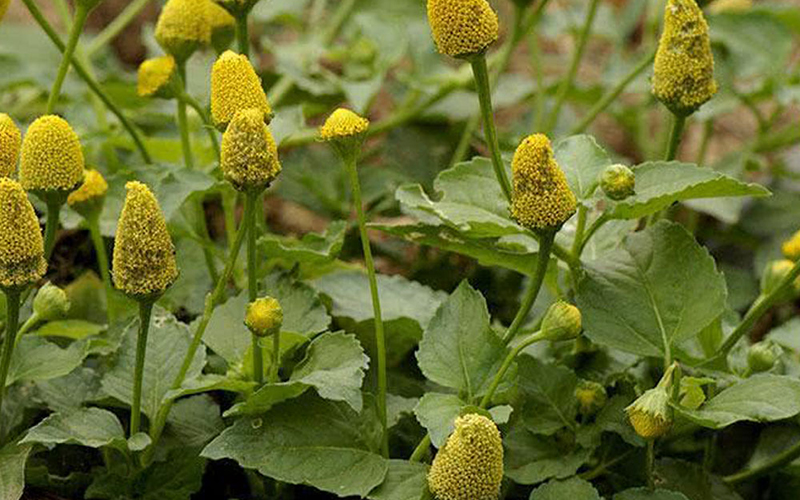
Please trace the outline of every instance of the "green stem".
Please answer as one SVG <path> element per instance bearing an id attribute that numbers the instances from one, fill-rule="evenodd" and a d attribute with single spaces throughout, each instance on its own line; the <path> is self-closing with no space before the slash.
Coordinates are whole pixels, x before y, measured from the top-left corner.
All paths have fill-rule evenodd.
<path id="1" fill-rule="evenodd" d="M 572 254 L 576 259 L 580 258 L 580 250 L 581 250 L 584 237 L 584 232 L 586 227 L 588 212 L 587 208 L 581 204 L 578 208 L 578 217 L 572 248 Z"/>
<path id="2" fill-rule="evenodd" d="M 47 102 L 45 114 L 52 114 L 59 97 L 61 88 L 69 68 L 76 47 L 84 25 L 90 11 L 77 2 L 75 9 L 75 15 L 69 35 L 66 47 L 62 55 L 62 59 Z"/>
<path id="3" fill-rule="evenodd" d="M 98 51 L 106 46 L 124 30 L 152 0 L 133 0 L 113 19 L 92 41 L 86 50 L 86 55 L 91 58 Z"/>
<path id="4" fill-rule="evenodd" d="M 527 347 L 532 344 L 546 339 L 542 332 L 538 331 L 513 348 L 506 357 L 500 368 L 494 377 L 488 390 L 481 400 L 479 407 L 486 409 L 493 396 L 516 357 Z"/>
<path id="5" fill-rule="evenodd" d="M 275 383 L 279 382 L 279 369 L 281 360 L 280 345 L 280 332 L 278 329 L 273 335 L 273 345 L 272 362 L 270 367 L 269 378 L 269 383 Z"/>
<path id="6" fill-rule="evenodd" d="M 587 243 L 591 240 L 592 236 L 606 223 L 611 219 L 606 216 L 606 214 L 603 214 L 595 220 L 589 228 L 585 232 L 577 252 L 573 255 L 576 259 L 580 259 L 583 252 Z"/>
<path id="7" fill-rule="evenodd" d="M 418 444 L 414 450 L 409 458 L 409 462 L 420 462 L 424 457 L 432 443 L 431 437 L 428 432 Z"/>
<path id="8" fill-rule="evenodd" d="M 511 200 L 511 187 L 506 172 L 505 166 L 502 159 L 498 140 L 494 121 L 490 87 L 486 59 L 484 54 L 480 53 L 475 55 L 470 58 L 477 90 L 479 96 L 480 108 L 483 121 L 486 140 L 491 153 L 493 165 L 497 179 L 504 194 L 509 201 Z"/>
<path id="9" fill-rule="evenodd" d="M 91 76 L 89 72 L 83 64 L 76 58 L 72 57 L 72 64 L 76 72 L 84 81 L 93 93 L 98 96 L 106 107 L 114 114 L 131 137 L 135 146 L 144 160 L 148 164 L 152 164 L 152 160 L 138 132 L 133 125 L 116 105 L 109 98 L 101 87 Z M 62 53 L 65 52 L 65 46 L 59 35 L 52 27 L 34 2 L 34 0 L 22 0 L 33 18 L 42 29 L 52 42 Z"/>
<path id="10" fill-rule="evenodd" d="M 2 415 L 2 407 L 5 390 L 6 382 L 11 362 L 17 331 L 19 319 L 20 299 L 20 290 L 5 290 L 6 300 L 6 320 L 5 339 L 3 344 L 2 357 L 0 360 L 0 415 Z M 0 429 L 0 437 L 7 433 L 9 429 Z"/>
<path id="11" fill-rule="evenodd" d="M 655 487 L 654 469 L 655 461 L 655 449 L 654 451 L 655 441 L 651 439 L 647 441 L 646 471 L 648 484 L 648 488 L 652 491 Z"/>
<path id="12" fill-rule="evenodd" d="M 28 318 L 18 329 L 15 340 L 15 347 L 24 335 L 34 327 L 40 323 L 41 319 L 34 311 Z"/>
<path id="13" fill-rule="evenodd" d="M 240 54 L 244 55 L 249 58 L 250 50 L 249 44 L 248 23 L 248 16 L 246 12 L 236 18 L 236 38 Z"/>
<path id="14" fill-rule="evenodd" d="M 753 468 L 744 470 L 724 477 L 723 481 L 729 484 L 737 484 L 769 474 L 778 470 L 791 463 L 800 456 L 800 441 L 777 455 Z"/>
<path id="15" fill-rule="evenodd" d="M 209 115 L 200 103 L 186 92 L 183 92 L 180 98 L 182 100 L 196 112 L 203 122 L 203 128 L 206 130 L 213 148 L 216 156 L 220 157 L 220 147 L 217 135 L 216 129 L 212 123 L 211 123 Z"/>
<path id="16" fill-rule="evenodd" d="M 49 261 L 53 251 L 55 243 L 55 237 L 59 225 L 60 213 L 62 205 L 60 202 L 54 201 L 47 201 L 47 210 L 44 241 L 44 252 L 45 260 Z"/>
<path id="17" fill-rule="evenodd" d="M 140 326 L 137 344 L 134 380 L 133 392 L 131 409 L 130 432 L 130 437 L 139 432 L 141 415 L 141 397 L 143 380 L 146 349 L 151 316 L 154 300 L 148 299 L 139 302 L 139 312 Z"/>
<path id="18" fill-rule="evenodd" d="M 535 273 L 530 279 L 530 283 L 519 309 L 511 325 L 508 329 L 503 338 L 504 344 L 509 344 L 524 323 L 538 295 L 545 277 L 550 258 L 556 232 L 550 229 L 547 233 L 543 234 L 539 242 L 539 248 L 537 256 L 537 265 Z"/>
<path id="19" fill-rule="evenodd" d="M 104 240 L 100 230 L 99 219 L 100 212 L 98 211 L 86 219 L 90 235 L 98 261 L 98 265 L 106 293 L 107 311 L 109 319 L 113 319 L 112 306 L 113 302 L 112 293 L 112 285 L 110 277 L 108 258 Z"/>
<path id="20" fill-rule="evenodd" d="M 179 130 L 185 166 L 188 169 L 194 169 L 194 160 L 192 152 L 189 131 L 187 113 L 187 102 L 183 99 L 177 99 L 177 123 Z M 181 81 L 181 94 L 185 93 L 186 85 L 186 67 L 185 62 L 178 63 L 178 70 Z"/>
<path id="21" fill-rule="evenodd" d="M 247 193 L 246 200 L 245 214 L 248 216 L 245 220 L 247 227 L 247 259 L 248 293 L 249 301 L 252 302 L 256 300 L 258 294 L 256 228 L 257 206 L 260 199 L 260 193 Z M 259 386 L 263 384 L 263 353 L 259 343 L 259 339 L 256 335 L 252 334 L 253 366 L 253 377 L 255 381 Z"/>
<path id="22" fill-rule="evenodd" d="M 355 154 L 344 160 L 345 166 L 349 174 L 351 185 L 354 206 L 357 214 L 358 224 L 363 253 L 368 275 L 374 318 L 376 347 L 377 353 L 378 401 L 379 417 L 381 421 L 383 433 L 382 440 L 382 451 L 384 456 L 388 457 L 387 397 L 386 348 L 380 301 L 374 263 L 369 239 L 366 226 L 366 218 L 364 210 Z"/>
<path id="23" fill-rule="evenodd" d="M 581 120 L 577 125 L 572 128 L 569 135 L 574 135 L 582 133 L 592 124 L 599 114 L 605 110 L 645 69 L 649 68 L 655 56 L 655 49 L 645 57 L 611 90 L 602 97 L 589 111 Z"/>
<path id="24" fill-rule="evenodd" d="M 580 33 L 568 72 L 565 79 L 561 83 L 557 91 L 555 103 L 545 127 L 545 134 L 551 134 L 555 126 L 568 93 L 572 86 L 584 53 L 596 14 L 599 3 L 599 0 L 591 0 L 586 20 Z"/>
<path id="25" fill-rule="evenodd" d="M 676 158 L 678 149 L 681 141 L 687 117 L 684 115 L 673 115 L 673 122 L 668 145 L 665 155 L 665 161 L 672 161 Z"/>

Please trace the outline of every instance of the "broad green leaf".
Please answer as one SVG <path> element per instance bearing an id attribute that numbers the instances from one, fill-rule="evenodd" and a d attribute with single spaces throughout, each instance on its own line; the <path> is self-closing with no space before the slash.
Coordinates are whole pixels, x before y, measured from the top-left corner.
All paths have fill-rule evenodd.
<path id="1" fill-rule="evenodd" d="M 484 297 L 465 281 L 441 304 L 425 330 L 416 355 L 420 369 L 429 380 L 465 393 L 468 400 L 483 393 L 502 362 L 506 350 L 501 340 L 490 327 L 488 311 Z"/>
<path id="2" fill-rule="evenodd" d="M 154 418 L 165 396 L 170 389 L 180 369 L 191 340 L 191 333 L 188 326 L 177 321 L 175 317 L 162 310 L 155 310 L 153 315 L 147 340 L 142 393 L 142 411 L 150 418 Z M 102 388 L 105 393 L 126 404 L 131 404 L 134 379 L 136 349 L 139 327 L 137 320 L 130 323 L 124 334 L 123 342 L 117 354 L 113 365 L 102 381 Z M 199 375 L 206 361 L 205 349 L 199 348 L 187 373 L 186 379 L 190 380 Z"/>
<path id="3" fill-rule="evenodd" d="M 792 51 L 792 36 L 790 31 L 774 16 L 766 12 L 751 11 L 751 12 L 735 12 L 718 14 L 709 17 L 711 38 L 715 42 L 725 46 L 722 61 L 731 68 L 735 68 L 736 76 L 740 78 L 754 77 L 763 78 L 773 75 L 780 75 Z"/>
<path id="4" fill-rule="evenodd" d="M 722 391 L 697 410 L 690 410 L 678 407 L 682 414 L 697 424 L 714 429 L 719 429 L 740 421 L 768 422 L 792 417 L 800 413 L 800 381 L 794 378 L 765 374 L 750 377 Z"/>
<path id="5" fill-rule="evenodd" d="M 367 497 L 369 500 L 420 500 L 422 493 L 428 484 L 426 479 L 428 468 L 427 464 L 394 459 L 389 461 L 389 467 L 384 482 L 373 490 Z"/>
<path id="6" fill-rule="evenodd" d="M 563 481 L 553 480 L 533 490 L 530 495 L 529 500 L 602 500 L 599 494 L 593 486 L 589 482 L 577 477 L 574 477 Z"/>
<path id="7" fill-rule="evenodd" d="M 169 432 L 176 437 L 181 446 L 193 448 L 202 448 L 222 431 L 225 426 L 220 414 L 220 408 L 209 395 L 205 394 L 181 399 L 174 404 L 169 414 L 167 421 Z"/>
<path id="8" fill-rule="evenodd" d="M 287 381 L 289 382 L 269 383 L 260 388 L 247 398 L 244 402 L 238 403 L 225 412 L 224 416 L 228 417 L 240 415 L 256 415 L 265 413 L 277 404 L 290 399 L 298 397 L 306 392 L 311 387 L 300 382 L 295 382 Z"/>
<path id="9" fill-rule="evenodd" d="M 144 500 L 190 500 L 194 494 L 201 489 L 203 476 L 206 464 L 206 460 L 198 456 L 193 452 L 186 453 L 186 450 L 178 449 L 171 452 L 167 458 L 166 462 L 157 462 L 151 468 L 144 472 L 135 485 L 137 491 L 134 497 Z"/>
<path id="10" fill-rule="evenodd" d="M 50 448 L 58 444 L 74 444 L 94 448 L 110 446 L 123 450 L 127 448 L 125 433 L 116 415 L 106 410 L 92 407 L 72 410 L 52 414 L 28 431 L 21 443 L 36 443 L 44 445 Z"/>
<path id="11" fill-rule="evenodd" d="M 434 393 L 430 392 L 425 394 L 420 400 L 414 410 L 416 416 L 421 425 L 427 429 L 433 443 L 436 448 L 440 448 L 446 441 L 448 437 L 452 432 L 454 427 L 453 422 L 458 415 L 462 407 L 466 405 L 457 395 L 449 394 Z"/>
<path id="12" fill-rule="evenodd" d="M 657 460 L 655 474 L 661 481 L 660 486 L 669 490 L 682 493 L 687 498 L 691 500 L 742 500 L 741 496 L 736 492 L 734 486 L 726 484 L 721 478 L 707 473 L 700 464 L 668 458 Z"/>
<path id="13" fill-rule="evenodd" d="M 518 377 L 520 389 L 527 397 L 522 413 L 526 427 L 533 433 L 547 435 L 551 435 L 560 429 L 566 427 L 572 430 L 576 425 L 575 420 L 577 413 L 577 402 L 573 394 L 578 383 L 578 377 L 566 367 L 544 363 L 528 355 L 518 357 Z"/>
<path id="14" fill-rule="evenodd" d="M 556 142 L 553 147 L 555 159 L 565 174 L 570 187 L 578 199 L 582 201 L 591 198 L 599 182 L 599 178 L 605 168 L 612 164 L 610 157 L 597 143 L 593 137 L 586 135 L 577 135 L 564 138 Z"/>
<path id="15" fill-rule="evenodd" d="M 25 465 L 29 454 L 33 446 L 11 442 L 0 448 L 0 497 L 4 500 L 19 500 L 22 496 L 25 485 Z"/>
<path id="16" fill-rule="evenodd" d="M 262 417 L 239 419 L 203 450 L 202 456 L 216 460 L 228 458 L 237 461 L 242 467 L 256 469 L 261 473 L 277 480 L 293 484 L 306 484 L 342 496 L 365 496 L 384 480 L 389 463 L 378 454 L 378 445 L 372 437 L 380 426 L 372 412 L 355 413 L 347 404 L 323 400 L 309 393 L 275 407 Z"/>
<path id="17" fill-rule="evenodd" d="M 651 490 L 651 489 L 642 487 L 629 489 L 614 495 L 614 500 L 689 500 L 686 496 L 681 493 L 662 489 Z"/>
<path id="18" fill-rule="evenodd" d="M 345 221 L 333 221 L 323 234 L 307 233 L 300 239 L 292 239 L 271 234 L 264 235 L 258 241 L 266 256 L 285 260 L 292 263 L 323 262 L 329 261 L 337 257 L 343 245 L 347 225 Z"/>
<path id="19" fill-rule="evenodd" d="M 7 386 L 19 380 L 42 381 L 66 375 L 82 364 L 87 354 L 87 345 L 83 342 L 74 342 L 64 349 L 41 337 L 33 336 L 24 336 L 15 347 L 6 384 Z"/>
<path id="20" fill-rule="evenodd" d="M 511 426 L 508 432 L 504 433 L 503 439 L 505 452 L 505 474 L 518 484 L 536 484 L 552 478 L 562 479 L 572 476 L 592 456 L 592 450 L 573 446 L 555 437 L 536 435 L 527 430 L 524 426 L 518 423 Z"/>
<path id="21" fill-rule="evenodd" d="M 51 337 L 59 337 L 77 340 L 81 340 L 87 337 L 99 334 L 105 329 L 105 326 L 82 320 L 73 319 L 69 320 L 54 321 L 47 323 L 36 330 L 36 334 L 40 336 Z"/>
<path id="22" fill-rule="evenodd" d="M 725 197 L 752 196 L 758 197 L 771 195 L 769 191 L 760 185 L 745 183 L 708 168 L 699 167 L 693 164 L 674 162 L 647 162 L 633 168 L 636 178 L 636 195 L 612 205 L 608 212 L 611 217 L 622 219 L 634 219 L 646 216 L 666 208 L 678 201 L 693 199 Z"/>
<path id="23" fill-rule="evenodd" d="M 78 367 L 67 375 L 43 381 L 37 382 L 38 398 L 48 407 L 56 411 L 62 411 L 79 408 L 85 403 L 100 397 L 100 374 L 95 370 L 84 367 Z"/>
<path id="24" fill-rule="evenodd" d="M 726 288 L 723 276 L 716 269 L 713 259 L 681 225 L 665 222 L 660 222 L 644 231 L 627 236 L 619 250 L 607 254 L 604 259 L 586 264 L 586 275 L 579 285 L 577 296 L 578 306 L 582 312 L 586 335 L 595 342 L 635 354 L 660 357 L 674 345 L 692 337 L 714 320 L 725 310 Z"/>

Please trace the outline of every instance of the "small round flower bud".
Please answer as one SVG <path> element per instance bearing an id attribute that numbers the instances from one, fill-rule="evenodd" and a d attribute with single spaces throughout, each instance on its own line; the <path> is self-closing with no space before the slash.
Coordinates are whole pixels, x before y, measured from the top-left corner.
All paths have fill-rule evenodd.
<path id="1" fill-rule="evenodd" d="M 44 256 L 43 238 L 41 232 L 38 219 L 30 202 L 25 192 L 19 183 L 9 178 L 0 178 L 0 286 L 4 289 L 23 287 L 39 280 L 45 273 L 47 266 Z"/>
<path id="2" fill-rule="evenodd" d="M 664 28 L 655 58 L 652 82 L 652 92 L 672 113 L 683 116 L 690 115 L 717 93 L 717 85 L 714 79 L 714 63 L 707 23 L 695 0 L 668 0 L 665 11 Z"/>
<path id="3" fill-rule="evenodd" d="M 137 94 L 141 97 L 157 97 L 167 99 L 173 98 L 177 95 L 176 88 L 179 78 L 176 70 L 177 66 L 175 60 L 172 56 L 168 55 L 160 57 L 148 59 L 141 63 L 138 69 L 137 80 Z"/>
<path id="4" fill-rule="evenodd" d="M 11 117 L 4 113 L 0 113 L 0 177 L 11 177 L 15 173 L 19 156 L 21 144 L 21 134 L 19 130 Z"/>
<path id="5" fill-rule="evenodd" d="M 70 306 L 70 302 L 64 290 L 50 283 L 46 283 L 43 287 L 38 290 L 33 302 L 33 312 L 40 322 L 45 322 L 52 321 L 63 317 L 69 312 Z"/>
<path id="6" fill-rule="evenodd" d="M 84 158 L 78 137 L 66 121 L 56 115 L 47 115 L 36 119 L 29 127 L 24 137 L 21 150 L 20 173 L 20 182 L 23 188 L 40 196 L 55 192 L 67 192 L 72 190 L 81 182 L 84 170 Z"/>
<path id="7" fill-rule="evenodd" d="M 709 5 L 708 8 L 709 12 L 713 14 L 744 12 L 751 9 L 753 5 L 753 0 L 716 0 Z"/>
<path id="8" fill-rule="evenodd" d="M 555 160 L 549 139 L 544 134 L 534 134 L 524 139 L 517 149 L 512 160 L 513 184 L 511 215 L 519 224 L 532 230 L 558 229 L 575 213 L 577 204 L 575 196 L 569 188 L 565 175 Z"/>
<path id="9" fill-rule="evenodd" d="M 676 365 L 672 364 L 667 370 L 657 386 L 645 392 L 630 405 L 626 409 L 629 420 L 637 434 L 644 439 L 656 439 L 668 433 L 673 423 L 673 410 L 670 404 L 670 393 L 673 375 Z"/>
<path id="10" fill-rule="evenodd" d="M 797 261 L 800 257 L 800 231 L 797 231 L 787 240 L 783 243 L 781 248 L 782 252 L 786 258 L 792 261 Z"/>
<path id="11" fill-rule="evenodd" d="M 573 393 L 579 405 L 579 410 L 582 415 L 591 416 L 601 409 L 606 404 L 608 399 L 606 390 L 603 385 L 593 381 L 581 380 Z"/>
<path id="12" fill-rule="evenodd" d="M 210 43 L 211 31 L 207 19 L 205 2 L 201 0 L 168 0 L 164 6 L 157 21 L 155 31 L 155 38 L 166 53 L 171 55 L 178 61 L 185 61 L 199 48 Z"/>
<path id="13" fill-rule="evenodd" d="M 272 111 L 269 105 L 259 77 L 254 70 L 247 57 L 235 53 L 229 50 L 224 52 L 213 65 L 211 79 L 211 111 L 214 123 L 223 132 L 238 111 L 254 108 L 262 110 L 267 124 L 271 121 Z"/>
<path id="14" fill-rule="evenodd" d="M 86 170 L 84 176 L 84 181 L 78 189 L 69 194 L 67 201 L 68 205 L 74 210 L 85 217 L 98 213 L 102 208 L 108 188 L 108 184 L 100 173 L 96 170 Z"/>
<path id="15" fill-rule="evenodd" d="M 439 52 L 453 57 L 465 57 L 485 51 L 491 44 L 497 40 L 499 32 L 499 24 L 497 15 L 486 0 L 428 0 L 427 5 L 428 19 L 436 46 Z"/>
<path id="16" fill-rule="evenodd" d="M 573 305 L 559 300 L 551 305 L 546 312 L 541 325 L 541 334 L 546 338 L 553 341 L 560 341 L 573 339 L 579 336 L 582 330 L 582 318 L 579 309 Z"/>
<path id="17" fill-rule="evenodd" d="M 359 152 L 369 126 L 369 121 L 350 110 L 343 108 L 337 108 L 326 120 L 319 131 L 319 136 L 322 140 L 330 143 L 340 156 L 345 158 L 357 156 Z"/>
<path id="18" fill-rule="evenodd" d="M 780 354 L 780 348 L 771 341 L 762 341 L 750 346 L 747 353 L 747 365 L 751 373 L 758 373 L 767 371 L 773 368 Z"/>
<path id="19" fill-rule="evenodd" d="M 117 226 L 113 255 L 113 280 L 116 288 L 135 299 L 148 300 L 156 297 L 164 292 L 176 279 L 178 275 L 174 247 L 158 203 L 155 197 L 145 184 L 135 181 L 126 183 L 127 194 Z"/>
<path id="20" fill-rule="evenodd" d="M 270 297 L 262 297 L 248 304 L 245 319 L 245 324 L 250 331 L 255 335 L 261 337 L 270 336 L 280 331 L 283 321 L 283 311 L 277 299 Z"/>
<path id="21" fill-rule="evenodd" d="M 240 17 L 246 15 L 251 11 L 253 7 L 260 0 L 215 0 L 215 2 L 221 6 L 231 14 L 236 17 Z"/>
<path id="22" fill-rule="evenodd" d="M 210 0 L 206 0 L 207 18 L 211 32 L 211 45 L 219 55 L 229 48 L 235 37 L 235 32 L 236 22 L 234 17 L 225 9 L 218 4 Z"/>
<path id="23" fill-rule="evenodd" d="M 501 435 L 494 422 L 484 416 L 476 414 L 468 414 L 455 419 L 455 431 L 450 435 L 445 444 L 438 452 L 428 473 L 427 479 L 430 490 L 438 500 L 494 500 L 498 498 L 503 475 L 503 451 Z"/>
<path id="24" fill-rule="evenodd" d="M 252 191 L 259 192 L 268 187 L 281 171 L 281 165 L 278 158 L 277 146 L 264 120 L 263 112 L 258 109 L 246 109 L 236 113 L 223 135 L 221 150 L 220 165 L 224 176 L 238 191 Z"/>
<path id="25" fill-rule="evenodd" d="M 617 164 L 608 167 L 602 172 L 600 183 L 602 189 L 608 198 L 617 201 L 623 200 L 635 194 L 635 176 L 632 170 L 625 165 Z"/>

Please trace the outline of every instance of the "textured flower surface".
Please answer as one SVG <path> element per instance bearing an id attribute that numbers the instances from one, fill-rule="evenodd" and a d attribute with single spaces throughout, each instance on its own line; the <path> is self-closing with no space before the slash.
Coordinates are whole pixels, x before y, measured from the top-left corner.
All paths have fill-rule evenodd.
<path id="1" fill-rule="evenodd" d="M 72 190 L 82 179 L 84 168 L 84 158 L 78 137 L 66 121 L 56 115 L 47 115 L 36 119 L 29 127 L 22 142 L 20 168 L 20 181 L 24 189 L 30 191 L 39 191 Z"/>
<path id="2" fill-rule="evenodd" d="M 131 296 L 144 297 L 161 294 L 174 282 L 178 275 L 174 247 L 158 203 L 155 197 L 146 185 L 136 181 L 126 183 L 127 194 L 117 227 L 113 255 L 113 278 L 116 288 Z"/>
<path id="3" fill-rule="evenodd" d="M 0 112 L 0 177 L 9 177 L 13 175 L 16 170 L 22 140 L 20 132 L 13 120 L 9 115 Z"/>
<path id="4" fill-rule="evenodd" d="M 175 59 L 170 55 L 145 60 L 141 63 L 138 70 L 137 87 L 137 92 L 140 97 L 151 97 L 155 96 L 164 97 L 171 97 L 168 87 L 170 82 L 175 74 L 176 66 Z"/>
<path id="5" fill-rule="evenodd" d="M 577 202 L 567 183 L 566 177 L 555 160 L 549 139 L 544 134 L 535 134 L 524 139 L 515 152 L 512 163 L 513 187 L 511 212 L 514 219 L 523 226 L 534 230 L 558 228 L 572 216 L 576 210 Z"/>
<path id="6" fill-rule="evenodd" d="M 707 24 L 702 12 L 694 0 L 669 0 L 665 9 L 664 26 L 655 59 L 652 86 L 653 94 L 672 112 L 679 115 L 689 115 L 716 94 L 717 85 L 714 79 L 714 64 Z"/>
<path id="7" fill-rule="evenodd" d="M 231 51 L 225 51 L 217 60 L 213 66 L 211 78 L 211 112 L 215 124 L 220 130 L 224 130 L 238 111 L 254 108 L 262 111 L 267 122 L 269 121 L 272 112 L 260 80 L 247 57 L 235 53 Z"/>
<path id="8" fill-rule="evenodd" d="M 427 5 L 428 18 L 434 40 L 439 52 L 454 57 L 464 56 L 481 52 L 498 39 L 499 24 L 497 15 L 486 0 L 428 0 Z"/>
<path id="9" fill-rule="evenodd" d="M 211 40 L 211 27 L 207 20 L 207 7 L 204 0 L 168 0 L 163 8 L 156 24 L 155 37 L 164 51 L 173 56 L 178 60 L 185 60 L 196 50 L 203 45 L 209 44 Z"/>
<path id="10" fill-rule="evenodd" d="M 228 126 L 223 136 L 221 148 L 221 159 L 220 164 L 224 176 L 236 189 L 244 191 L 265 189 L 277 176 L 281 170 L 281 165 L 278 158 L 277 146 L 264 120 L 263 112 L 258 109 L 248 109 L 238 112 Z"/>
<path id="11" fill-rule="evenodd" d="M 86 170 L 83 182 L 79 188 L 71 192 L 67 199 L 67 203 L 72 207 L 89 202 L 93 202 L 104 197 L 108 189 L 108 185 L 102 175 L 96 170 Z"/>
<path id="12" fill-rule="evenodd" d="M 797 261 L 800 257 L 800 231 L 797 231 L 787 240 L 782 244 L 781 248 L 782 252 L 786 258 L 793 261 Z"/>
<path id="13" fill-rule="evenodd" d="M 481 415 L 470 414 L 456 418 L 455 429 L 443 447 L 438 451 L 428 474 L 428 484 L 431 491 L 439 500 L 494 500 L 498 498 L 503 475 L 503 449 L 501 435 L 493 421 Z"/>
<path id="14" fill-rule="evenodd" d="M 357 136 L 366 132 L 369 126 L 369 121 L 350 110 L 343 108 L 339 108 L 330 115 L 320 129 L 320 138 L 327 141 L 342 138 Z"/>
<path id="15" fill-rule="evenodd" d="M 654 439 L 666 435 L 672 427 L 673 419 L 673 411 L 669 404 L 670 397 L 666 386 L 659 382 L 659 385 L 645 392 L 630 405 L 626 409 L 629 420 L 636 433 L 644 439 Z"/>
<path id="16" fill-rule="evenodd" d="M 246 311 L 245 324 L 252 333 L 258 336 L 268 336 L 273 334 L 279 332 L 283 322 L 283 312 L 280 304 L 277 299 L 270 297 L 263 297 L 249 303 Z"/>
<path id="17" fill-rule="evenodd" d="M 4 288 L 18 287 L 30 284 L 40 279 L 45 273 L 47 266 L 44 256 L 43 239 L 38 220 L 26 193 L 18 182 L 7 178 L 0 178 L 0 286 Z"/>

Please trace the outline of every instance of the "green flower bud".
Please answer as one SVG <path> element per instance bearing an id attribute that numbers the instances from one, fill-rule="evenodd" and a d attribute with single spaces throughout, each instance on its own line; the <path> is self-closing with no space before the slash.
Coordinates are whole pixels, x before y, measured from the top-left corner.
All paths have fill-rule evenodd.
<path id="1" fill-rule="evenodd" d="M 266 337 L 279 333 L 283 322 L 283 312 L 280 304 L 277 299 L 270 297 L 262 297 L 248 304 L 245 319 L 245 324 L 250 331 L 255 335 L 261 337 Z"/>
<path id="2" fill-rule="evenodd" d="M 797 231 L 787 240 L 783 243 L 781 248 L 782 252 L 786 258 L 792 261 L 797 261 L 800 257 L 800 231 Z"/>
<path id="3" fill-rule="evenodd" d="M 747 353 L 747 364 L 751 373 L 758 373 L 771 370 L 774 366 L 780 354 L 780 347 L 768 340 L 759 342 L 750 346 Z"/>
<path id="4" fill-rule="evenodd" d="M 430 490 L 438 500 L 494 500 L 498 498 L 503 475 L 503 449 L 501 435 L 493 421 L 483 415 L 469 414 L 455 419 L 455 429 L 445 444 L 438 452 L 433 462 L 427 477 Z"/>
<path id="5" fill-rule="evenodd" d="M 47 322 L 62 318 L 69 312 L 70 302 L 64 290 L 50 283 L 46 283 L 37 293 L 33 302 L 33 312 L 41 322 Z"/>
<path id="6" fill-rule="evenodd" d="M 672 380 L 674 371 L 677 365 L 673 364 L 665 373 L 658 385 L 644 393 L 630 405 L 626 409 L 629 420 L 637 434 L 644 439 L 656 439 L 668 433 L 673 423 L 673 410 L 670 405 Z"/>
<path id="7" fill-rule="evenodd" d="M 573 305 L 562 301 L 557 301 L 549 307 L 545 314 L 541 327 L 541 333 L 546 339 L 554 341 L 560 341 L 573 339 L 579 336 L 582 330 L 582 318 L 579 309 Z"/>
<path id="8" fill-rule="evenodd" d="M 591 416 L 601 409 L 607 403 L 608 397 L 604 386 L 596 382 L 592 381 L 581 380 L 575 390 L 574 395 L 579 405 L 579 410 L 582 415 L 587 416 Z"/>
<path id="9" fill-rule="evenodd" d="M 607 167 L 601 175 L 600 184 L 602 189 L 608 198 L 617 201 L 623 200 L 635 194 L 635 176 L 632 170 L 625 165 L 618 164 Z"/>

